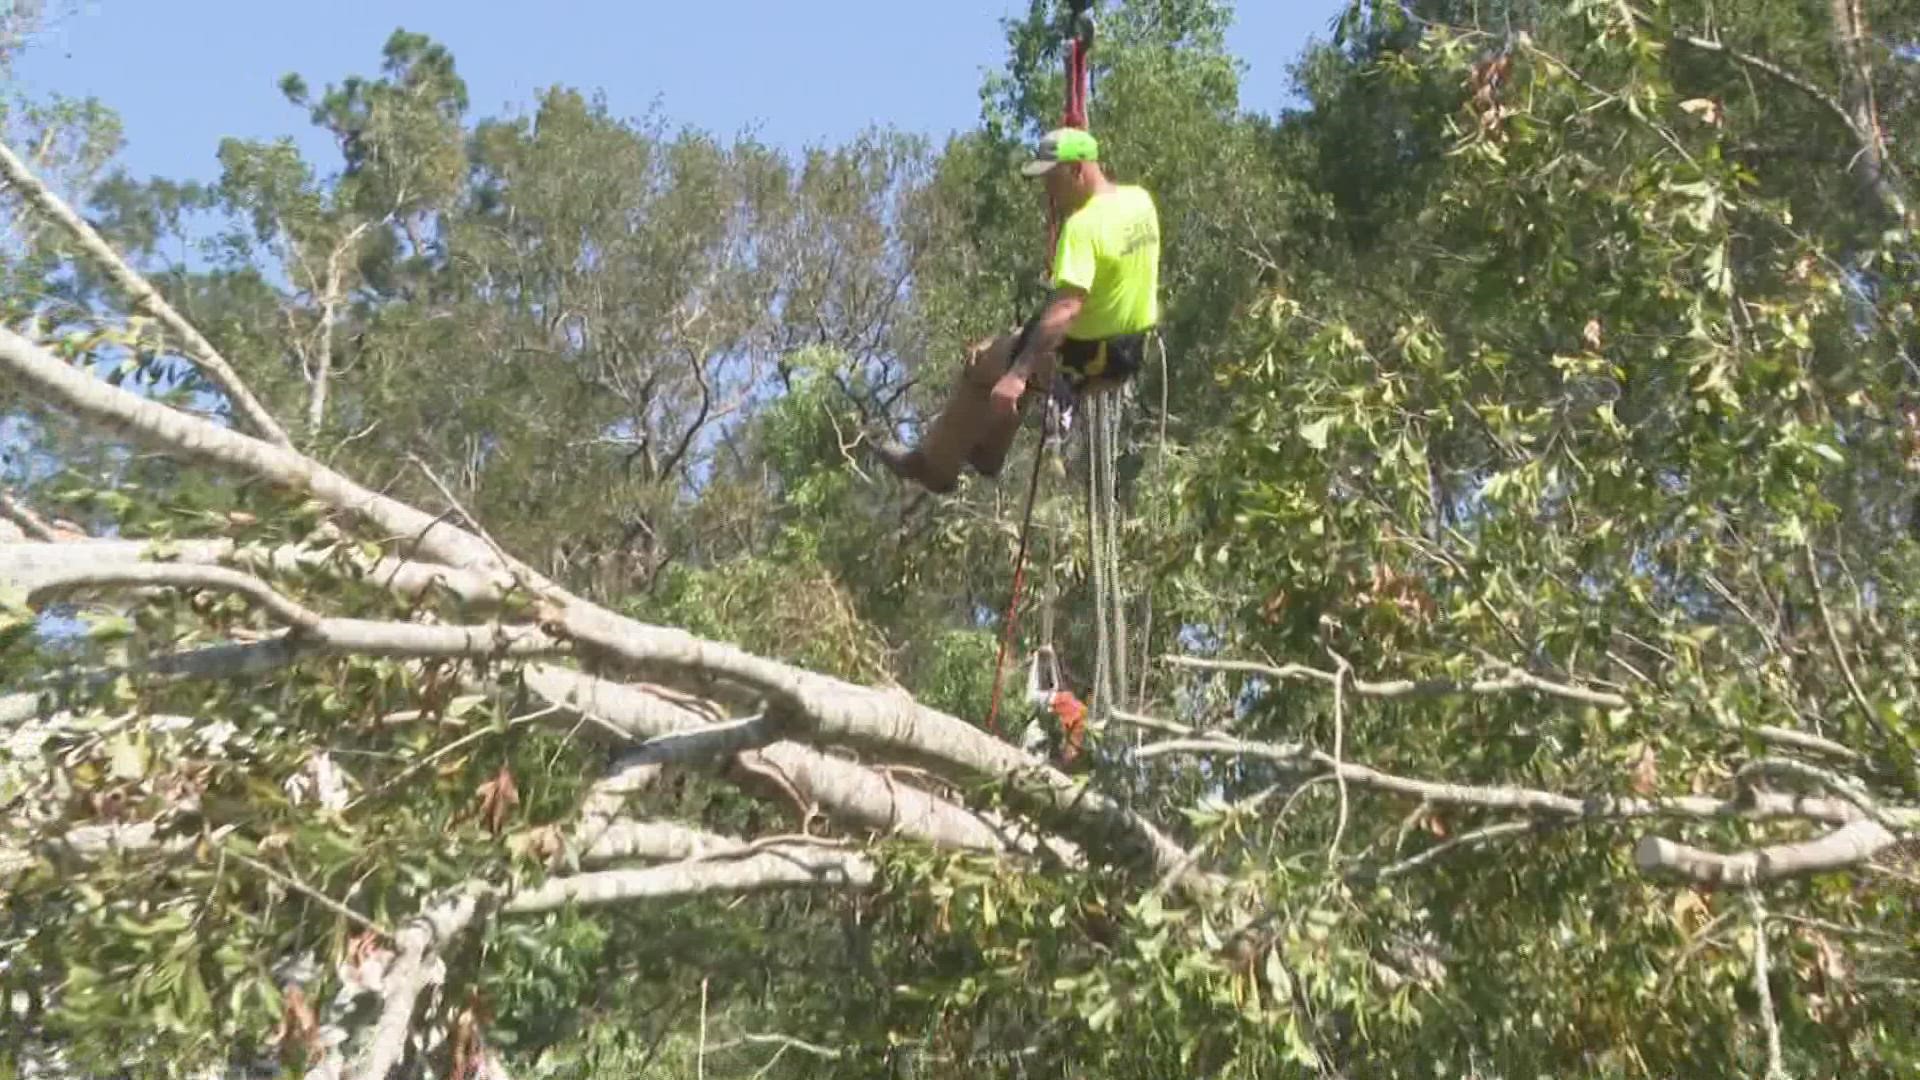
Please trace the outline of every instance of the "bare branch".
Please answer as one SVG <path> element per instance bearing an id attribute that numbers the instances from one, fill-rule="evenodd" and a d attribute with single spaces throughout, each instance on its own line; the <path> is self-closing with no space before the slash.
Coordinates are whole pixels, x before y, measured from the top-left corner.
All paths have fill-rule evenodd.
<path id="1" fill-rule="evenodd" d="M 348 1075 L 354 1080 L 386 1080 L 403 1054 L 419 995 L 444 975 L 435 953 L 474 922 L 479 913 L 482 889 L 456 891 L 450 898 L 433 905 L 395 935 L 396 955 L 383 980 L 383 1006 L 372 1033 Z"/>
<path id="2" fill-rule="evenodd" d="M 1827 640 L 1855 701 L 1860 707 L 1868 723 L 1879 724 L 1881 719 L 1856 678 L 1835 628 L 1821 582 L 1818 564 L 1810 542 L 1803 542 L 1803 554 L 1811 587 Z"/>
<path id="3" fill-rule="evenodd" d="M 1338 812 L 1333 836 L 1329 844 L 1328 861 L 1330 866 L 1337 866 L 1339 848 L 1348 823 L 1349 813 L 1349 792 L 1343 768 L 1345 725 L 1345 690 L 1351 675 L 1351 666 L 1345 659 L 1335 654 L 1336 668 L 1333 686 L 1334 738 L 1332 762 L 1338 797 Z"/>
<path id="4" fill-rule="evenodd" d="M 1714 818 L 1795 818 L 1841 824 L 1867 820 L 1860 810 L 1846 800 L 1754 791 L 1729 800 L 1698 796 L 1642 798 L 1601 795 L 1578 797 L 1512 786 L 1479 786 L 1420 780 L 1393 775 L 1350 762 L 1335 763 L 1329 755 L 1298 744 L 1271 744 L 1213 737 L 1162 741 L 1142 747 L 1136 754 L 1142 759 L 1176 755 L 1237 756 L 1257 758 L 1309 774 L 1343 775 L 1348 783 L 1444 805 L 1460 805 L 1574 819 Z M 1920 823 L 1920 809 L 1886 809 L 1887 818 L 1904 826 Z"/>
<path id="5" fill-rule="evenodd" d="M 41 518 L 11 496 L 7 491 L 0 489 L 0 518 L 14 523 L 26 536 L 38 541 L 50 543 L 61 541 L 59 535 Z"/>
<path id="6" fill-rule="evenodd" d="M 229 398 L 237 414 L 248 426 L 275 445 L 290 446 L 289 438 L 222 355 L 146 281 L 119 257 L 94 230 L 42 182 L 4 143 L 0 143 L 0 175 L 36 210 L 56 222 L 69 233 L 84 254 L 134 301 L 135 307 L 152 315 L 184 343 L 188 354 L 215 385 Z"/>
<path id="7" fill-rule="evenodd" d="M 1630 707 L 1627 699 L 1619 695 L 1546 680 L 1516 667 L 1499 677 L 1462 683 L 1440 680 L 1402 680 L 1378 682 L 1354 679 L 1347 680 L 1347 688 L 1356 695 L 1384 699 L 1462 695 L 1487 695 L 1527 690 L 1584 704 L 1616 709 Z M 1255 675 L 1281 681 L 1313 681 L 1332 686 L 1336 680 L 1336 672 L 1291 663 L 1280 667 L 1251 662 L 1215 660 L 1181 656 L 1167 656 L 1165 662 L 1178 667 Z"/>
<path id="8" fill-rule="evenodd" d="M 372 920 L 302 881 L 267 864 L 223 845 L 222 854 L 266 876 L 282 886 L 300 894 L 354 923 L 388 938 L 393 936 Z"/>
<path id="9" fill-rule="evenodd" d="M 1854 118 L 1838 98 L 1808 78 L 1787 69 L 1775 62 L 1734 48 L 1718 40 L 1705 37 L 1690 31 L 1676 30 L 1673 36 L 1676 42 L 1699 51 L 1717 54 L 1760 72 L 1802 93 L 1835 115 L 1857 140 L 1866 138 L 1856 125 Z"/>
<path id="10" fill-rule="evenodd" d="M 1862 759 L 1862 755 L 1851 748 L 1813 734 L 1769 725 L 1753 727 L 1754 734 L 1763 741 L 1811 752 L 1819 753 L 1857 763 Z"/>
<path id="11" fill-rule="evenodd" d="M 1765 1080 L 1785 1080 L 1780 1031 L 1770 984 L 1770 965 L 1767 938 L 1767 912 L 1758 888 L 1748 888 L 1747 898 L 1752 924 L 1752 977 L 1754 990 L 1759 1003 L 1759 1012 L 1766 1045 L 1766 1063 Z"/>
<path id="12" fill-rule="evenodd" d="M 258 604 L 282 623 L 302 631 L 312 631 L 324 621 L 322 617 L 277 592 L 254 576 L 218 567 L 175 564 L 135 564 L 121 566 L 107 565 L 88 568 L 72 568 L 59 575 L 47 574 L 29 590 L 29 603 L 41 603 L 55 595 L 87 589 L 120 587 L 153 588 L 213 589 L 241 594 Z"/>
<path id="13" fill-rule="evenodd" d="M 1540 823 L 1531 821 L 1501 823 L 1462 834 L 1408 858 L 1368 872 L 1364 875 L 1379 880 L 1390 880 L 1429 865 L 1458 850 L 1481 846 L 1491 841 L 1523 833 L 1540 831 Z"/>
<path id="14" fill-rule="evenodd" d="M 1750 885 L 1860 865 L 1897 842 L 1895 835 L 1873 820 L 1855 820 L 1822 837 L 1810 841 L 1777 845 L 1729 856 L 1702 850 L 1654 836 L 1644 837 L 1635 848 L 1635 862 L 1643 871 L 1669 873 L 1703 885 Z"/>
<path id="15" fill-rule="evenodd" d="M 745 755 L 810 801 L 819 804 L 841 822 L 918 838 L 947 849 L 1001 851 L 1011 846 L 1005 831 L 973 812 L 912 786 L 894 782 L 867 768 L 791 741 L 781 741 Z M 641 739 L 703 728 L 711 718 L 663 695 L 549 665 L 532 665 L 523 676 L 528 687 L 548 700 L 596 717 Z"/>
<path id="16" fill-rule="evenodd" d="M 515 584 L 506 574 L 456 570 L 447 566 L 388 558 L 369 559 L 354 545 L 328 543 L 320 546 L 284 545 L 269 549 L 238 545 L 227 539 L 196 539 L 157 541 L 80 539 L 75 541 L 0 543 L 0 573 L 25 590 L 35 588 L 39 582 L 56 580 L 80 569 L 153 563 L 212 566 L 223 565 L 256 573 L 335 572 L 344 578 L 363 578 L 404 596 L 417 597 L 442 588 L 466 603 L 482 606 L 499 602 Z"/>
<path id="17" fill-rule="evenodd" d="M 706 1048 L 710 1052 L 719 1052 L 747 1045 L 778 1045 L 782 1050 L 795 1049 L 828 1060 L 839 1060 L 843 1055 L 841 1051 L 811 1043 L 788 1035 L 773 1033 L 766 1034 L 746 1033 L 730 1041 L 712 1044 Z"/>
<path id="18" fill-rule="evenodd" d="M 1762 758 L 1744 765 L 1735 775 L 1735 782 L 1744 782 L 1749 776 L 1762 775 L 1787 776 L 1817 784 L 1836 794 L 1859 809 L 1864 816 L 1881 824 L 1891 830 L 1897 830 L 1902 826 L 1886 814 L 1858 781 L 1835 772 L 1792 759 L 1774 758 Z"/>
<path id="19" fill-rule="evenodd" d="M 328 259 L 326 285 L 319 299 L 320 306 L 317 354 L 312 378 L 307 417 L 309 433 L 317 431 L 325 421 L 332 367 L 332 350 L 335 314 L 342 297 L 344 260 L 347 255 L 373 222 L 364 220 L 353 228 L 331 252 Z"/>
<path id="20" fill-rule="evenodd" d="M 1190 736 L 1199 734 L 1199 729 L 1146 715 L 1115 708 L 1110 715 L 1112 720 L 1127 726 L 1159 731 L 1178 736 Z"/>

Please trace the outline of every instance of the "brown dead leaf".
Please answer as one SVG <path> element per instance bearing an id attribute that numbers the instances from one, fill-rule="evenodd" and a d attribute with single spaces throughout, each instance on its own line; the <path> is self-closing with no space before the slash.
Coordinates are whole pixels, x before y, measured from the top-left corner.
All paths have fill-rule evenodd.
<path id="1" fill-rule="evenodd" d="M 1695 932 L 1712 918 L 1710 908 L 1699 891 L 1690 888 L 1677 892 L 1672 901 L 1672 915 L 1677 925 L 1687 933 Z"/>
<path id="2" fill-rule="evenodd" d="M 509 768 L 504 763 L 493 779 L 479 786 L 475 791 L 480 801 L 479 811 L 481 818 L 491 833 L 497 836 L 502 832 L 513 808 L 518 805 L 519 799 L 516 786 Z"/>
<path id="3" fill-rule="evenodd" d="M 1272 594 L 1262 605 L 1261 614 L 1263 620 L 1270 624 L 1277 622 L 1281 613 L 1288 601 L 1288 594 L 1286 590 L 1282 589 Z"/>
<path id="4" fill-rule="evenodd" d="M 476 1080 L 485 1063 L 484 1030 L 493 1017 L 490 1009 L 477 990 L 470 991 L 466 1004 L 455 1017 L 451 1027 L 450 1047 L 451 1063 L 448 1074 L 449 1080 Z"/>
<path id="5" fill-rule="evenodd" d="M 1696 98 L 1681 102 L 1680 109 L 1699 118 L 1704 122 L 1714 126 L 1721 126 L 1724 116 L 1724 110 L 1718 101 L 1708 98 Z"/>
<path id="6" fill-rule="evenodd" d="M 545 863 L 565 849 L 564 835 L 558 826 L 550 824 L 544 826 L 523 830 L 510 837 L 507 842 L 508 849 L 516 856 L 524 856 L 538 862 Z"/>
<path id="7" fill-rule="evenodd" d="M 315 1060 L 325 1051 L 321 1043 L 317 1016 L 306 1000 L 303 990 L 298 986 L 288 986 L 282 994 L 283 1010 L 279 1026 L 270 1037 L 278 1045 L 282 1062 L 305 1064 Z"/>
<path id="8" fill-rule="evenodd" d="M 1658 789 L 1658 766 L 1657 757 L 1651 745 L 1647 744 L 1642 747 L 1642 751 L 1630 774 L 1630 786 L 1635 793 L 1644 797 L 1651 797 Z"/>

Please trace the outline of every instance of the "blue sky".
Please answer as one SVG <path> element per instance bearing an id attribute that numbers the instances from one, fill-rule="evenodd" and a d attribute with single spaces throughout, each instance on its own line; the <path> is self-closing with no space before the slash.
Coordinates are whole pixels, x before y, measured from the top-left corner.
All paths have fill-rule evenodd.
<path id="1" fill-rule="evenodd" d="M 638 118 L 657 104 L 669 120 L 725 133 L 750 130 L 783 147 L 837 141 L 876 123 L 940 136 L 976 121 L 981 77 L 1003 60 L 1000 18 L 1025 8 L 1024 0 L 724 0 L 702 4 L 661 0 L 546 0 L 544 4 L 430 0 L 89 0 L 69 5 L 54 1 L 58 16 L 23 55 L 14 75 L 30 91 L 97 97 L 122 115 L 127 141 L 123 161 L 134 175 L 213 179 L 215 149 L 224 135 L 263 139 L 292 133 L 323 162 L 326 149 L 274 86 L 282 74 L 298 71 L 317 89 L 350 74 L 376 74 L 381 44 L 396 27 L 429 34 L 449 46 L 469 87 L 475 114 L 483 116 L 526 108 L 540 89 L 557 83 L 604 93 L 615 113 Z M 1243 0 L 1230 44 L 1247 65 L 1244 105 L 1266 112 L 1287 102 L 1287 68 L 1310 36 L 1323 37 L 1344 0 Z"/>

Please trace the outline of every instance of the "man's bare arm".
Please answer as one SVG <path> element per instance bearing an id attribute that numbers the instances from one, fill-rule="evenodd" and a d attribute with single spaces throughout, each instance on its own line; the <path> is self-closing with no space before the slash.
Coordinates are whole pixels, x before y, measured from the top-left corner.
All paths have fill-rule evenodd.
<path id="1" fill-rule="evenodd" d="M 1008 370 L 1009 375 L 1017 376 L 1023 383 L 1029 380 L 1043 359 L 1052 357 L 1064 339 L 1068 328 L 1079 315 L 1087 295 L 1075 287 L 1062 287 L 1054 291 L 1020 354 L 1014 358 Z"/>

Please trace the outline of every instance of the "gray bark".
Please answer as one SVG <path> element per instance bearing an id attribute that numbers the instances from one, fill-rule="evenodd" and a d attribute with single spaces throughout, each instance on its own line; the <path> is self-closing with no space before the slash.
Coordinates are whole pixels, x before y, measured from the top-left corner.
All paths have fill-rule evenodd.
<path id="1" fill-rule="evenodd" d="M 1744 886 L 1858 866 L 1897 842 L 1897 837 L 1876 822 L 1858 819 L 1814 840 L 1777 845 L 1732 855 L 1719 854 L 1653 836 L 1644 837 L 1635 848 L 1635 864 L 1644 872 L 1673 874 L 1698 884 L 1713 886 Z"/>

